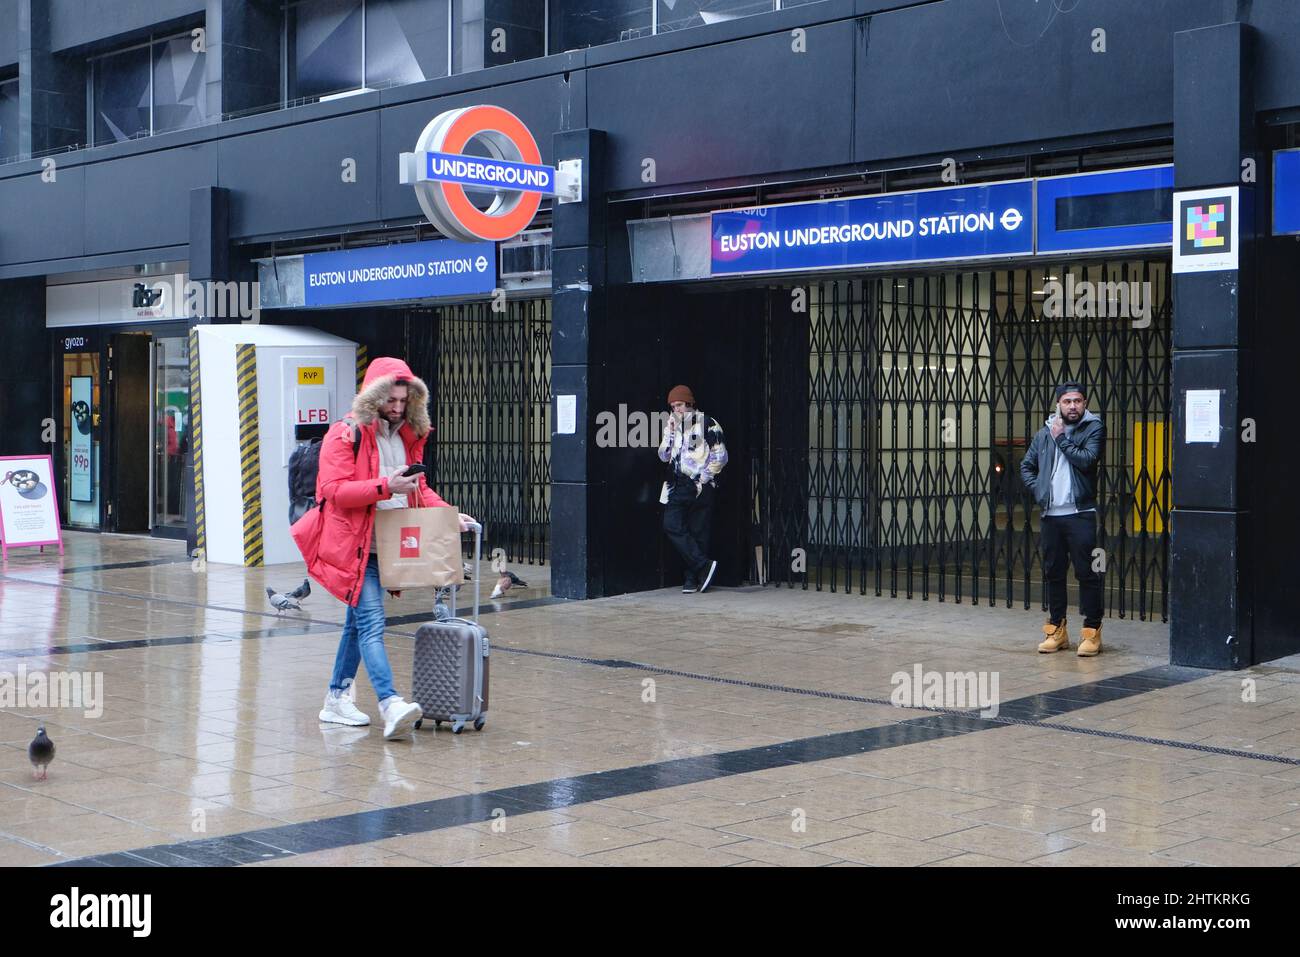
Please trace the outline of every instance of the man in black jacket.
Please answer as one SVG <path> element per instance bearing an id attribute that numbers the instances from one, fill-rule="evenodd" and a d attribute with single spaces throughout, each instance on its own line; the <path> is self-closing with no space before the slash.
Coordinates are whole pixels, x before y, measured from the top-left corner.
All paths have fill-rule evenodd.
<path id="1" fill-rule="evenodd" d="M 1098 467 L 1104 445 L 1105 428 L 1100 418 L 1086 409 L 1086 397 L 1082 385 L 1076 382 L 1061 383 L 1055 391 L 1056 411 L 1033 438 L 1020 467 L 1022 480 L 1042 510 L 1040 540 L 1050 616 L 1043 628 L 1046 637 L 1037 647 L 1042 654 L 1068 649 L 1066 574 L 1068 564 L 1073 564 L 1080 591 L 1080 608 L 1084 621 L 1078 655 L 1086 658 L 1100 653 L 1103 606 L 1102 574 L 1093 568 L 1097 538 L 1096 519 L 1096 494 Z"/>

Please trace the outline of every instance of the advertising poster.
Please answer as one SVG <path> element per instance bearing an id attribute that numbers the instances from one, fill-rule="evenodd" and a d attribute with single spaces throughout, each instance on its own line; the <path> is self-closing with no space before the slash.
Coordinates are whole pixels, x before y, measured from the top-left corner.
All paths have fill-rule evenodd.
<path id="1" fill-rule="evenodd" d="M 62 547 L 57 498 L 54 490 L 52 461 L 49 455 L 29 456 L 0 456 L 0 558 L 6 558 L 10 547 L 58 545 L 62 554 Z"/>
<path id="2" fill-rule="evenodd" d="M 71 427 L 69 455 L 70 477 L 70 498 L 77 502 L 91 502 L 93 498 L 92 463 L 92 424 L 93 380 L 91 376 L 79 377 L 71 377 Z"/>

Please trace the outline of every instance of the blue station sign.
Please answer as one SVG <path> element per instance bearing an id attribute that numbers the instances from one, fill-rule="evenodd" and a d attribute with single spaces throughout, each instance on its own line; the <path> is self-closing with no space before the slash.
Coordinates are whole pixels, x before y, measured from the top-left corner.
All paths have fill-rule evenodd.
<path id="1" fill-rule="evenodd" d="M 1300 234 L 1300 150 L 1296 149 L 1274 151 L 1273 188 L 1273 221 L 1272 234 L 1277 235 L 1293 235 Z"/>
<path id="2" fill-rule="evenodd" d="M 465 186 L 491 190 L 500 189 L 528 190 L 548 194 L 555 194 L 555 169 L 547 166 L 437 152 L 423 153 L 424 165 L 416 179 L 417 182 L 426 180 L 458 183 Z"/>
<path id="3" fill-rule="evenodd" d="M 1034 253 L 1033 180 L 1020 180 L 985 185 L 963 186 L 833 200 L 713 212 L 711 270 L 713 275 L 819 269 L 1026 255 Z"/>
<path id="4" fill-rule="evenodd" d="M 437 240 L 304 255 L 304 300 L 306 306 L 326 306 L 368 302 L 406 300 L 491 293 L 496 287 L 495 245 L 491 242 L 463 243 L 450 240 Z"/>

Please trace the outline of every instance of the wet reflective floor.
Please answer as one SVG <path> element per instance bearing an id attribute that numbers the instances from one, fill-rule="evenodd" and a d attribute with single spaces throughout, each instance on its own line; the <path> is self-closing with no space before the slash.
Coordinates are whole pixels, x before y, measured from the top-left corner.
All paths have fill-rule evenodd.
<path id="1" fill-rule="evenodd" d="M 298 613 L 275 614 L 263 589 L 290 590 L 304 578 L 301 566 L 195 568 L 176 541 L 70 533 L 64 556 L 16 550 L 0 572 L 0 865 L 83 864 L 288 866 L 322 864 L 607 865 L 1300 865 L 1300 658 L 1226 674 L 1167 666 L 1168 628 L 1160 623 L 1107 620 L 1102 656 L 1038 655 L 1040 612 L 788 589 L 718 590 L 690 597 L 671 589 L 578 604 L 551 599 L 546 567 L 513 567 L 530 584 L 484 606 L 492 643 L 490 712 L 482 732 L 424 728 L 405 740 L 384 742 L 379 729 L 323 726 L 316 720 L 334 660 L 344 607 L 317 587 Z M 389 603 L 388 649 L 399 693 L 410 692 L 412 635 L 431 607 L 432 593 L 414 590 Z M 26 749 L 41 721 L 58 748 L 46 780 L 35 780 Z M 376 719 L 374 694 L 363 673 L 356 704 Z"/>

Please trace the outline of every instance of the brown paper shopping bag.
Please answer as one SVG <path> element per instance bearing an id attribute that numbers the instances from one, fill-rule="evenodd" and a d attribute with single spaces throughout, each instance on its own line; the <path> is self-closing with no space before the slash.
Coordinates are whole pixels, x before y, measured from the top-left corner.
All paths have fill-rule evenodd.
<path id="1" fill-rule="evenodd" d="M 381 583 L 386 590 L 423 587 L 438 587 L 463 583 L 463 567 L 458 510 L 454 507 L 382 509 L 376 513 L 376 548 Z"/>

